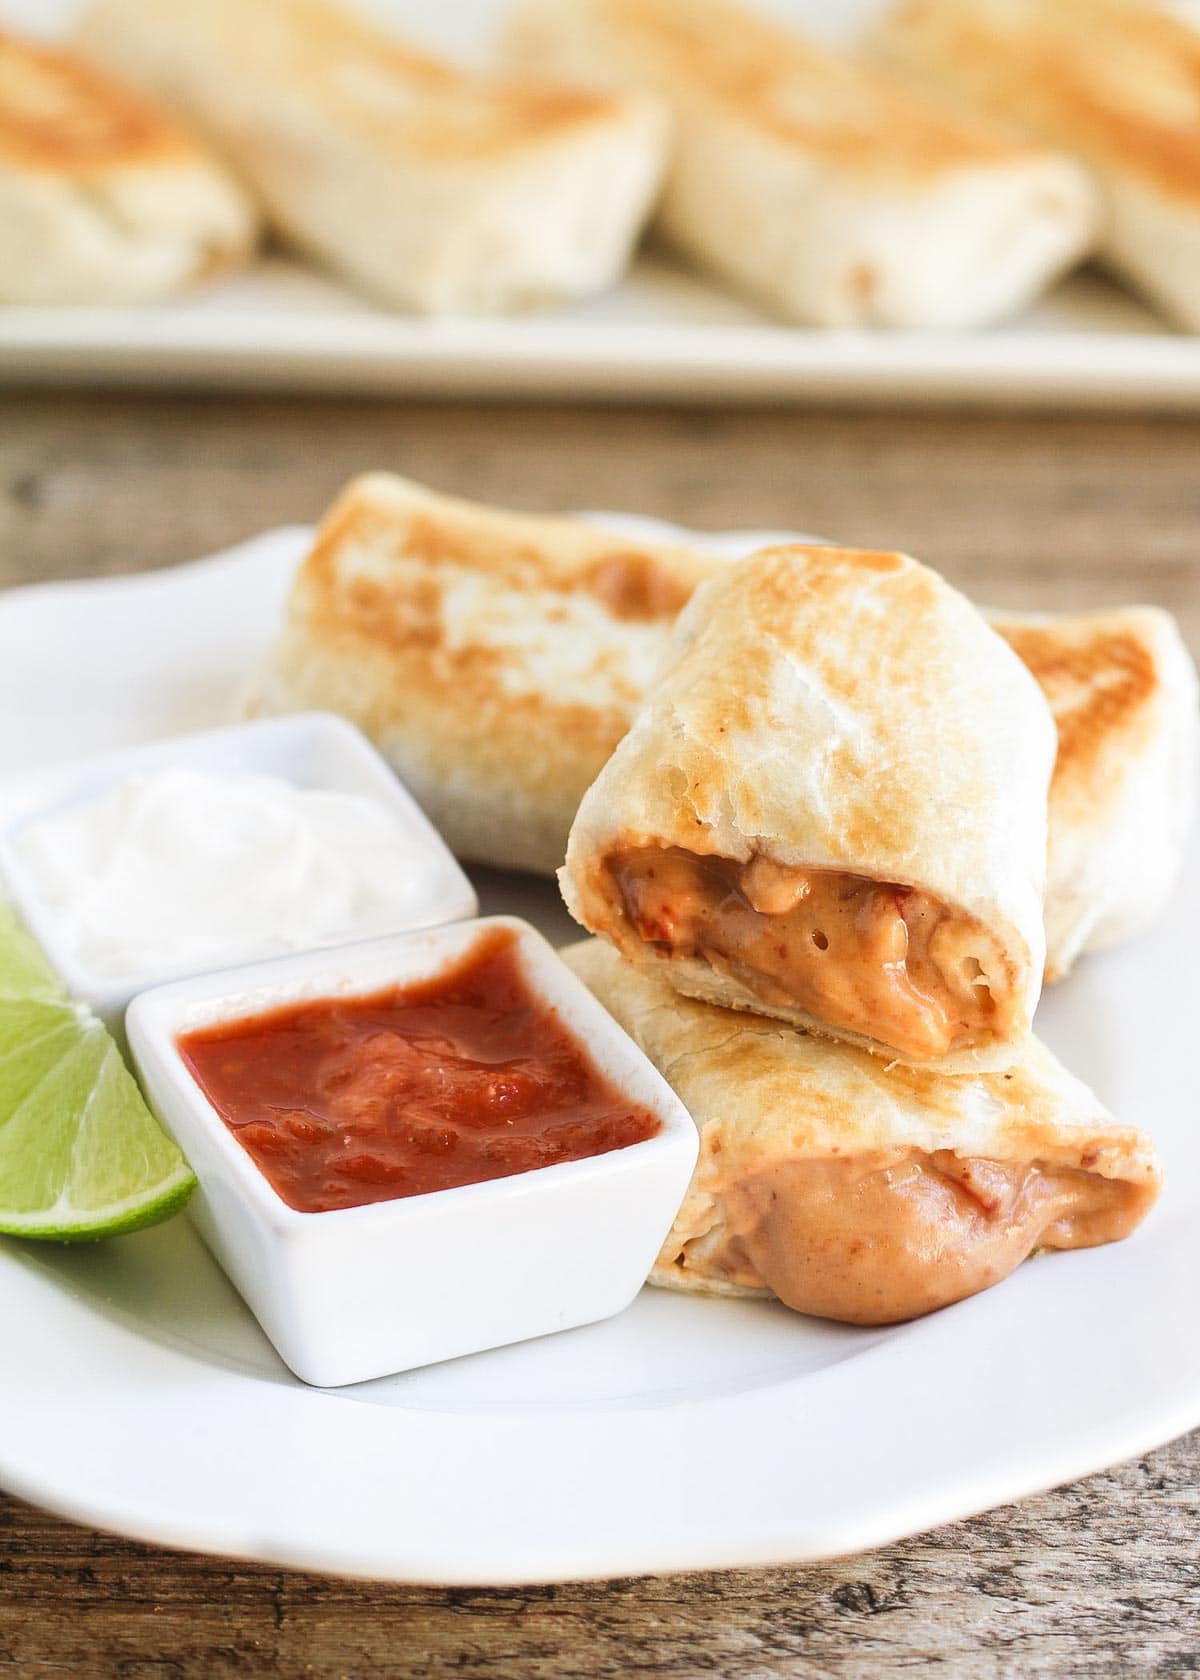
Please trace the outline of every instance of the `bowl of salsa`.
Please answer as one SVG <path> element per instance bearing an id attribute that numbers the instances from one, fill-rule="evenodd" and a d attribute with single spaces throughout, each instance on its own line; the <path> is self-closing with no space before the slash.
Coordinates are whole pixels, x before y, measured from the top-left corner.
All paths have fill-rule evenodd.
<path id="1" fill-rule="evenodd" d="M 625 1308 L 637 1293 L 682 1199 L 697 1153 L 696 1127 L 664 1080 L 536 931 L 514 918 L 494 917 L 279 959 L 155 989 L 134 1000 L 127 1017 L 128 1038 L 151 1103 L 193 1163 L 200 1183 L 192 1212 L 201 1234 L 290 1368 L 305 1381 L 328 1387 L 349 1383 L 596 1321 Z"/>

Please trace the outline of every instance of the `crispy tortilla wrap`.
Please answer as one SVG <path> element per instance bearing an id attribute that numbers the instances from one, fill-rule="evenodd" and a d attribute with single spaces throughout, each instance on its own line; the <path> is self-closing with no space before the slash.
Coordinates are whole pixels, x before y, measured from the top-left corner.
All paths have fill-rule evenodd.
<path id="1" fill-rule="evenodd" d="M 637 970 L 600 940 L 587 940 L 562 955 L 656 1065 L 689 1109 L 700 1133 L 700 1155 L 689 1189 L 649 1279 L 662 1286 L 727 1294 L 772 1293 L 798 1311 L 857 1324 L 885 1324 L 914 1317 L 987 1288 L 1007 1275 L 1035 1249 L 1084 1248 L 1124 1238 L 1155 1201 L 1161 1177 L 1153 1146 L 1138 1130 L 1118 1125 L 1089 1090 L 1031 1036 L 1007 1072 L 955 1078 L 885 1064 L 856 1048 L 679 996 L 659 975 Z"/>
<path id="2" fill-rule="evenodd" d="M 765 1014 L 914 1063 L 959 1070 L 1003 1066 L 1030 1028 L 1044 969 L 1043 893 L 1047 839 L 1047 794 L 1055 753 L 1054 722 L 1032 676 L 971 605 L 936 574 L 903 555 L 794 545 L 765 551 L 725 570 L 698 590 L 676 626 L 673 660 L 582 802 L 571 831 L 560 885 L 575 918 L 690 996 Z"/>
<path id="3" fill-rule="evenodd" d="M 1104 261 L 1186 329 L 1200 332 L 1200 37 L 1187 20 L 1140 0 L 901 0 L 874 30 L 868 45 L 875 59 L 926 95 L 940 97 L 946 109 L 1003 122 L 1012 134 L 1068 151 L 1089 171 L 1101 197 L 1098 251 Z"/>
<path id="4" fill-rule="evenodd" d="M 220 165 L 166 110 L 72 54 L 45 43 L 21 40 L 0 30 L 0 305 L 130 304 L 159 299 L 249 257 L 258 224 L 251 202 Z"/>
<path id="5" fill-rule="evenodd" d="M 791 319 L 823 326 L 946 327 L 976 325 L 1016 311 L 1087 250 L 1093 236 L 1097 205 L 1086 176 L 1070 158 L 923 99 L 871 68 L 731 0 L 524 0 L 509 23 L 508 49 L 523 70 L 567 76 L 662 99 L 675 119 L 674 143 L 655 223 L 660 234 L 686 256 Z"/>
<path id="6" fill-rule="evenodd" d="M 617 94 L 501 80 L 436 59 L 335 0 L 89 0 L 78 31 L 84 50 L 127 79 L 161 97 L 214 142 L 256 194 L 277 234 L 393 307 L 435 313 L 509 311 L 602 290 L 621 275 L 657 189 L 664 161 L 666 118 L 654 103 Z"/>
<path id="7" fill-rule="evenodd" d="M 351 483 L 327 515 L 293 586 L 281 639 L 253 680 L 248 707 L 259 714 L 320 708 L 344 715 L 371 736 L 461 858 L 550 874 L 560 865 L 580 796 L 613 750 L 663 659 L 672 624 L 699 582 L 722 566 L 681 547 L 631 542 L 581 521 L 511 513 L 439 495 L 393 475 L 373 474 Z"/>
<path id="8" fill-rule="evenodd" d="M 1073 617 L 990 615 L 990 621 L 1033 673 L 1048 700 L 1058 734 L 1058 751 L 1050 793 L 1046 895 L 1047 981 L 1063 978 L 1082 951 L 1103 950 L 1143 930 L 1161 911 L 1178 878 L 1195 809 L 1200 748 L 1200 709 L 1195 668 L 1171 616 L 1155 607 L 1116 608 Z"/>
<path id="9" fill-rule="evenodd" d="M 461 501 L 389 475 L 375 473 L 350 484 L 331 511 L 296 581 L 282 637 L 254 681 L 250 704 L 257 711 L 325 709 L 343 712 L 370 733 L 460 856 L 468 861 L 551 874 L 560 866 L 578 804 L 627 730 L 667 652 L 674 620 L 698 583 L 731 563 L 678 546 L 631 541 L 577 520 L 537 518 Z M 1049 797 L 1049 848 L 1046 890 L 1047 980 L 1065 975 L 1079 953 L 1135 934 L 1152 919 L 1175 883 L 1195 797 L 1198 717 L 1194 669 L 1172 618 L 1155 608 L 1131 607 L 1080 615 L 986 615 L 1034 673 L 1055 715 L 1061 740 Z"/>

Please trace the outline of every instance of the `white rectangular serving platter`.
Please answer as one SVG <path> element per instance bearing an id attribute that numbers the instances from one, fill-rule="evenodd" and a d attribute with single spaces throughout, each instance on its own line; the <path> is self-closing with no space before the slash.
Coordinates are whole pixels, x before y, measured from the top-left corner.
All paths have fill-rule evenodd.
<path id="1" fill-rule="evenodd" d="M 1192 1047 L 1200 995 L 1193 955 L 1200 932 L 1200 845 L 1174 902 L 1151 935 L 1081 967 L 1043 1000 L 1038 1031 L 1121 1118 L 1155 1135 L 1167 1175 L 1160 1203 L 1128 1243 L 1034 1259 L 998 1287 L 914 1324 L 865 1331 L 803 1318 L 772 1302 L 709 1299 L 647 1289 L 612 1321 L 335 1392 L 307 1390 L 283 1366 L 185 1218 L 101 1245 L 66 1248 L 0 1239 L 0 1486 L 67 1516 L 154 1542 L 349 1574 L 434 1583 L 508 1583 L 808 1560 L 871 1547 L 1095 1470 L 1200 1425 L 1200 1144 Z M 230 719 L 246 673 L 272 637 L 307 532 L 292 528 L 191 566 L 113 580 L 41 585 L 0 596 L 0 772 Z M 484 911 L 525 915 L 558 944 L 576 934 L 549 881 L 477 871 Z M 698 538 L 650 522 L 605 518 L 633 535 L 677 535 L 731 555 L 757 547 L 761 533 Z"/>
<path id="2" fill-rule="evenodd" d="M 317 271 L 276 255 L 178 300 L 132 308 L 0 308 L 0 384 L 170 386 L 198 389 L 466 396 L 759 402 L 861 401 L 1200 408 L 1200 337 L 1174 333 L 1133 297 L 1091 270 L 1072 275 L 1020 318 L 993 329 L 965 332 L 810 330 L 783 325 L 652 251 L 640 257 L 622 284 L 601 298 L 528 316 L 433 320 L 384 312 Z M 485 60 L 506 0 L 451 0 L 437 8 L 412 0 L 359 0 L 414 37 L 467 60 Z M 881 0 L 847 0 L 836 8 L 811 0 L 756 0 L 823 37 L 846 38 L 879 7 Z M 0 20 L 50 35 L 67 28 L 80 0 L 0 0 Z"/>

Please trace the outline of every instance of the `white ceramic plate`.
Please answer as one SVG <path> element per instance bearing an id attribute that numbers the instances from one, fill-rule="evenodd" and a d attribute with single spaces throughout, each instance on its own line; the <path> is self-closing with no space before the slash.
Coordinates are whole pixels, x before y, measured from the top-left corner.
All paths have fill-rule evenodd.
<path id="1" fill-rule="evenodd" d="M 1046 999 L 1038 1023 L 1046 1038 L 1123 1118 L 1150 1128 L 1162 1146 L 1167 1189 L 1147 1224 L 1125 1245 L 1033 1260 L 995 1290 L 912 1325 L 867 1332 L 805 1320 L 772 1303 L 708 1300 L 646 1290 L 628 1312 L 604 1324 L 333 1393 L 306 1389 L 288 1374 L 184 1219 L 103 1245 L 64 1249 L 0 1240 L 0 1484 L 67 1516 L 158 1542 L 334 1571 L 437 1583 L 515 1582 L 807 1559 L 869 1547 L 1096 1469 L 1200 1424 L 1200 1142 L 1191 1051 L 1196 1029 L 1195 941 L 1200 933 L 1200 855 L 1176 903 L 1151 937 L 1084 966 Z M 239 681 L 271 635 L 304 532 L 276 532 L 210 562 L 114 581 L 47 585 L 0 596 L 0 770 L 227 719 Z M 572 930 L 549 884 L 481 874 L 484 908 L 529 915 L 554 938 Z M 752 538 L 709 539 L 724 551 L 744 551 Z"/>
<path id="2" fill-rule="evenodd" d="M 840 400 L 1009 402 L 1194 408 L 1200 405 L 1200 337 L 1173 333 L 1131 296 L 1091 271 L 1073 276 L 1019 319 L 992 330 L 971 332 L 812 331 L 780 325 L 724 291 L 660 258 L 644 256 L 621 285 L 598 300 L 522 318 L 429 320 L 386 313 L 317 272 L 275 257 L 178 301 L 137 308 L 0 309 L 0 381 L 59 384 L 90 382 L 239 389 L 297 389 L 383 393 L 716 400 Z M 409 34 L 457 57 L 485 63 L 507 0 L 357 0 Z M 820 35 L 845 40 L 880 7 L 882 0 L 750 0 Z M 42 34 L 67 30 L 81 0 L 0 0 L 0 19 Z"/>

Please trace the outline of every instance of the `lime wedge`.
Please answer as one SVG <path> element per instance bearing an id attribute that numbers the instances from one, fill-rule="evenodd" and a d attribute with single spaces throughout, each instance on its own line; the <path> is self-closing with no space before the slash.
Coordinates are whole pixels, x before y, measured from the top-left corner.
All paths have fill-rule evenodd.
<path id="1" fill-rule="evenodd" d="M 196 1184 L 183 1156 L 154 1120 L 110 1035 L 90 1011 L 71 1002 L 34 942 L 0 905 L 0 1233 L 67 1241 L 91 1239 L 121 1233 L 159 1222 L 182 1208 Z"/>
<path id="2" fill-rule="evenodd" d="M 67 995 L 65 989 L 43 955 L 39 946 L 14 918 L 10 910 L 0 902 L 0 997 L 65 1003 Z"/>

